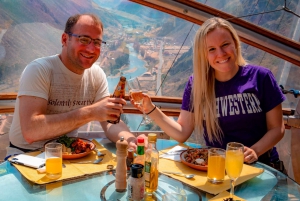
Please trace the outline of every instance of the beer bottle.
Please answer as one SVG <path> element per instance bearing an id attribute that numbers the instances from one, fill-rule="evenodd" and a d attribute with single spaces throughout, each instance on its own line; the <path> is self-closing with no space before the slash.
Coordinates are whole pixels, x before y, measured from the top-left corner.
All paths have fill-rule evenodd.
<path id="1" fill-rule="evenodd" d="M 122 76 L 121 75 L 120 80 L 117 86 L 116 87 L 112 97 L 119 98 L 125 98 L 125 89 L 126 81 L 126 77 Z M 120 119 L 120 116 L 122 115 L 120 115 L 117 120 L 113 121 L 109 120 L 107 122 L 114 124 L 119 123 Z"/>

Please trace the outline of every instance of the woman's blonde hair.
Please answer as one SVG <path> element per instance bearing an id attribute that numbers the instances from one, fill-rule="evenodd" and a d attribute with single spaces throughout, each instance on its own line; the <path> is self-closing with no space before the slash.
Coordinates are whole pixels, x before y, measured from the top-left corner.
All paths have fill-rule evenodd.
<path id="1" fill-rule="evenodd" d="M 207 20 L 203 23 L 197 32 L 195 38 L 193 53 L 193 60 L 194 76 L 191 97 L 194 112 L 194 116 L 195 128 L 196 133 L 203 133 L 203 126 L 205 126 L 207 131 L 208 138 L 210 142 L 215 141 L 221 142 L 222 131 L 219 125 L 216 109 L 215 84 L 215 78 L 214 69 L 210 66 L 207 58 L 206 37 L 208 33 L 214 30 L 218 27 L 226 29 L 230 32 L 233 39 L 235 43 L 237 58 L 236 63 L 239 66 L 243 66 L 247 63 L 242 56 L 241 52 L 240 41 L 238 36 L 235 30 L 229 22 L 221 18 L 214 17 Z"/>

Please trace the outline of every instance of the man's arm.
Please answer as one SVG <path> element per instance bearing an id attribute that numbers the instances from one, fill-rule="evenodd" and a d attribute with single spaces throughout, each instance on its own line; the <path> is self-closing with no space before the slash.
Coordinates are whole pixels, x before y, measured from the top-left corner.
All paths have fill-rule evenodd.
<path id="1" fill-rule="evenodd" d="M 26 141 L 30 143 L 37 141 L 49 139 L 56 137 L 71 131 L 91 121 L 95 120 L 100 122 L 110 120 L 115 120 L 118 119 L 112 115 L 119 116 L 122 111 L 122 105 L 126 104 L 126 101 L 122 99 L 112 98 L 107 97 L 102 99 L 91 105 L 87 106 L 64 113 L 56 114 L 46 114 L 47 107 L 48 101 L 42 98 L 31 96 L 20 96 L 19 99 L 20 109 L 19 113 L 20 117 L 20 122 L 22 133 Z"/>
<path id="2" fill-rule="evenodd" d="M 127 140 L 129 147 L 136 149 L 137 145 L 136 144 L 136 138 L 134 134 L 132 134 L 126 124 L 122 121 L 121 121 L 117 124 L 113 124 L 106 122 L 100 122 L 101 125 L 105 133 L 105 134 L 110 141 L 115 142 L 121 138 L 122 137 L 124 137 L 125 140 Z M 138 136 L 141 137 L 143 137 L 145 140 L 145 147 L 147 147 L 148 141 L 147 142 L 147 137 L 143 134 L 142 134 Z"/>

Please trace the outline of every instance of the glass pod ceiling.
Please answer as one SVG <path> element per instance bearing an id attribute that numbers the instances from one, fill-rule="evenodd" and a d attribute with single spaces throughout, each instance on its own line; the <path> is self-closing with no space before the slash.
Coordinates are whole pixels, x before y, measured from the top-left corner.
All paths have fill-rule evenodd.
<path id="1" fill-rule="evenodd" d="M 299 43 L 299 33 L 300 35 L 299 23 L 300 11 L 299 0 L 255 0 L 251 1 L 245 0 L 219 0 L 213 1 L 201 0 L 197 0 L 197 2 L 202 3 L 230 14 L 236 17 L 252 23 L 266 29 L 291 39 Z"/>
<path id="2" fill-rule="evenodd" d="M 65 22 L 71 14 L 91 12 L 97 14 L 104 23 L 104 39 L 108 44 L 102 46 L 101 55 L 97 63 L 106 73 L 111 94 L 121 75 L 125 76 L 128 80 L 137 78 L 141 85 L 146 87 L 150 94 L 166 97 L 182 97 L 182 93 L 189 76 L 193 73 L 192 64 L 192 47 L 195 33 L 201 24 L 192 20 L 184 19 L 184 15 L 190 18 L 191 12 L 167 10 L 175 3 L 180 3 L 188 8 L 193 4 L 199 4 L 194 6 L 192 10 L 198 11 L 202 5 L 211 7 L 225 13 L 265 29 L 287 39 L 293 41 L 283 45 L 291 44 L 292 50 L 286 49 L 286 54 L 292 58 L 299 49 L 299 15 L 300 11 L 299 0 L 257 0 L 251 1 L 245 0 L 183 1 L 146 1 L 138 0 L 134 1 L 114 0 L 88 0 L 84 1 L 70 0 L 61 1 L 51 0 L 0 0 L 0 93 L 17 93 L 21 73 L 27 64 L 36 58 L 60 53 L 61 49 L 60 37 L 63 32 Z M 263 48 L 256 48 L 249 39 L 242 44 L 242 50 L 246 59 L 251 63 L 264 66 L 272 70 L 278 82 L 286 89 L 300 89 L 300 69 L 298 63 L 300 59 L 294 58 L 293 62 L 289 62 L 267 51 Z M 282 106 L 295 109 L 299 101 L 291 95 L 287 95 L 288 99 Z M 157 6 L 148 6 L 154 2 L 160 2 L 166 6 L 160 5 L 160 10 Z M 267 40 L 263 46 L 270 49 Z"/>

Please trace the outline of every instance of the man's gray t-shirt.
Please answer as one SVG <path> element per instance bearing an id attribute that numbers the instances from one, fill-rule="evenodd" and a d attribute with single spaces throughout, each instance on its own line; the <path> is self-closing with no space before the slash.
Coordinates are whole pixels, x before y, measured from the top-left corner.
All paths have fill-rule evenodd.
<path id="1" fill-rule="evenodd" d="M 46 114 L 54 114 L 63 113 L 89 105 L 105 97 L 109 96 L 108 86 L 105 73 L 103 71 L 98 65 L 94 65 L 88 69 L 87 68 L 81 76 L 67 69 L 61 61 L 57 54 L 53 56 L 47 57 L 37 59 L 28 64 L 21 75 L 19 91 L 18 92 L 18 97 L 23 96 L 33 96 L 42 98 L 48 101 L 47 110 Z M 19 98 L 17 98 L 13 120 L 9 134 L 10 142 L 15 146 L 26 149 L 34 149 L 42 147 L 46 141 L 41 141 L 28 144 L 21 133 L 19 111 Z M 76 135 L 76 131 L 72 132 Z"/>

